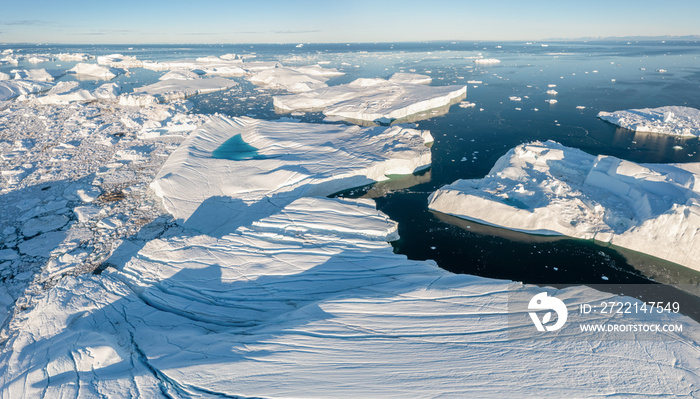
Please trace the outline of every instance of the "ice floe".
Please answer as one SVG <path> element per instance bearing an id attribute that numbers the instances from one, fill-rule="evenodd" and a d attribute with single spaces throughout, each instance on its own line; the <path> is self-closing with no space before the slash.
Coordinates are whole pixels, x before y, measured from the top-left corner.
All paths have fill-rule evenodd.
<path id="1" fill-rule="evenodd" d="M 413 116 L 435 108 L 447 107 L 462 100 L 466 95 L 466 86 L 428 86 L 420 84 L 408 84 L 377 78 L 373 79 L 359 78 L 348 84 L 333 86 L 293 95 L 276 96 L 272 99 L 277 112 L 310 111 L 323 111 L 324 115 L 362 123 L 371 123 L 378 120 L 391 122 L 397 120 L 405 120 Z"/>
<path id="2" fill-rule="evenodd" d="M 598 118 L 622 127 L 628 129 L 639 132 L 646 132 L 684 136 L 700 136 L 700 110 L 694 108 L 679 106 L 667 106 L 665 107 L 638 109 L 610 112 L 606 112 L 602 111 L 598 113 Z"/>
<path id="3" fill-rule="evenodd" d="M 693 171 L 693 167 L 680 164 L 638 164 L 610 156 L 593 156 L 577 149 L 566 147 L 551 141 L 519 145 L 500 158 L 485 178 L 476 180 L 459 180 L 440 189 L 431 195 L 429 206 L 432 210 L 500 227 L 534 234 L 561 235 L 600 241 L 658 257 L 700 271 L 700 175 Z"/>
<path id="4" fill-rule="evenodd" d="M 367 128 L 333 124 L 312 124 L 292 122 L 271 122 L 245 118 L 229 118 L 218 116 L 189 136 L 163 166 L 152 186 L 158 196 L 162 197 L 164 206 L 186 226 L 212 233 L 224 231 L 231 226 L 246 224 L 272 213 L 300 196 L 315 195 L 327 195 L 346 189 L 388 179 L 388 175 L 409 174 L 428 166 L 431 160 L 430 150 L 425 144 L 433 141 L 429 133 L 399 126 Z"/>

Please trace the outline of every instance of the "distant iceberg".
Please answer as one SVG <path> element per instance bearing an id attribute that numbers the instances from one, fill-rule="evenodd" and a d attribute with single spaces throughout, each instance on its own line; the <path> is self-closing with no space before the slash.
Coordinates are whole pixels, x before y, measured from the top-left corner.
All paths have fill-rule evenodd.
<path id="1" fill-rule="evenodd" d="M 639 132 L 647 132 L 683 136 L 700 136 L 700 110 L 694 108 L 679 106 L 667 106 L 665 107 L 638 109 L 610 112 L 599 112 L 597 117 L 624 128 Z"/>
<path id="2" fill-rule="evenodd" d="M 493 58 L 480 58 L 475 60 L 474 59 L 474 63 L 484 65 L 490 65 L 497 64 L 501 62 L 501 60 Z"/>
<path id="3" fill-rule="evenodd" d="M 276 112 L 314 111 L 323 111 L 324 115 L 352 121 L 366 122 L 384 121 L 389 122 L 405 119 L 417 114 L 430 110 L 451 105 L 460 101 L 466 97 L 466 86 L 427 86 L 423 84 L 399 83 L 406 80 L 405 75 L 393 80 L 360 78 L 348 84 L 333 86 L 295 95 L 276 96 L 272 99 Z"/>
<path id="4" fill-rule="evenodd" d="M 700 271 L 700 175 L 693 164 L 638 164 L 610 156 L 596 156 L 550 141 L 519 145 L 500 158 L 485 178 L 473 180 L 459 180 L 436 191 L 429 197 L 429 209 L 487 224 L 527 233 L 549 235 L 565 235 L 578 238 L 597 240 L 651 255 Z"/>

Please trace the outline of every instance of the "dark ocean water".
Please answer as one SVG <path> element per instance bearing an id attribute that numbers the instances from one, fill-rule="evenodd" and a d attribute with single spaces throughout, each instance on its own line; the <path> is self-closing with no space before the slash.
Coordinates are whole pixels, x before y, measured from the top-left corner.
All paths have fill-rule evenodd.
<path id="1" fill-rule="evenodd" d="M 436 141 L 432 147 L 433 165 L 426 173 L 359 190 L 350 190 L 343 195 L 376 197 L 377 207 L 399 223 L 400 240 L 394 243 L 396 252 L 414 259 L 433 259 L 446 270 L 538 284 L 596 284 L 683 283 L 700 284 L 700 274 L 657 259 L 582 240 L 544 238 L 509 232 L 435 214 L 426 209 L 429 193 L 456 180 L 480 178 L 486 175 L 497 159 L 518 144 L 538 140 L 554 140 L 595 155 L 604 153 L 637 162 L 700 162 L 700 140 L 635 133 L 596 119 L 597 112 L 674 105 L 700 108 L 700 42 L 551 42 L 544 46 L 539 43 L 485 43 L 457 42 L 350 44 L 306 44 L 299 49 L 295 44 L 260 45 L 50 46 L 0 46 L 30 53 L 84 52 L 95 55 L 119 53 L 145 60 L 176 60 L 231 53 L 254 55 L 253 60 L 278 60 L 287 65 L 318 64 L 339 69 L 346 75 L 329 80 L 328 85 L 345 83 L 360 77 L 388 77 L 395 72 L 413 72 L 431 75 L 434 85 L 468 85 L 467 100 L 477 104 L 472 108 L 451 107 L 448 114 L 417 122 L 418 128 L 430 130 Z M 207 94 L 192 99 L 195 112 L 273 119 L 289 116 L 275 114 L 271 103 L 275 91 L 259 89 L 240 77 L 240 85 L 229 91 Z M 129 75 L 116 78 L 128 87 L 152 83 L 163 73 L 134 69 Z M 0 65 L 0 70 L 40 68 L 69 69 L 75 62 L 58 62 L 34 65 Z M 501 59 L 500 65 L 477 65 L 472 61 L 476 56 Z M 319 114 L 307 114 L 296 119 L 319 123 L 324 117 Z M 545 94 L 555 84 L 556 97 Z M 546 98 L 557 98 L 557 104 L 545 103 Z M 511 96 L 520 97 L 521 101 L 510 101 Z M 98 82 L 81 82 L 88 87 Z"/>

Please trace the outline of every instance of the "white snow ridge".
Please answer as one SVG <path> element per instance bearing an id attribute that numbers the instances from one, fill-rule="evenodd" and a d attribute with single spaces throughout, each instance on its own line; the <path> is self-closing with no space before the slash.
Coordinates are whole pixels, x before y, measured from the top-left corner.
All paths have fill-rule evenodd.
<path id="1" fill-rule="evenodd" d="M 700 110 L 688 107 L 676 106 L 667 106 L 667 107 L 636 109 L 622 111 L 608 112 L 599 112 L 598 117 L 599 118 L 624 128 L 639 132 L 645 132 L 694 137 L 700 136 Z"/>
<path id="2" fill-rule="evenodd" d="M 430 209 L 483 223 L 534 234 L 561 235 L 601 241 L 668 260 L 696 270 L 700 270 L 700 175 L 696 174 L 697 166 L 692 164 L 638 164 L 609 156 L 595 156 L 550 141 L 519 145 L 500 158 L 486 177 L 478 180 L 459 180 L 436 191 L 430 198 Z"/>

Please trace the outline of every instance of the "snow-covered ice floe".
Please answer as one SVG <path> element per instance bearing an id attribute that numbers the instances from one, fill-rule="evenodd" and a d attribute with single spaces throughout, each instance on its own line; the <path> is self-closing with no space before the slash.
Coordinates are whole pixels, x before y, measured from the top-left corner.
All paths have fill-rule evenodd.
<path id="1" fill-rule="evenodd" d="M 367 201 L 302 197 L 274 214 L 220 237 L 185 235 L 151 241 L 120 270 L 108 269 L 100 275 L 67 277 L 49 291 L 16 324 L 0 356 L 0 385 L 3 396 L 15 398 L 88 397 L 285 397 L 384 398 L 448 396 L 455 397 L 542 397 L 598 396 L 691 395 L 697 392 L 698 349 L 687 344 L 698 340 L 694 322 L 682 315 L 665 313 L 653 316 L 655 321 L 683 324 L 683 333 L 668 333 L 667 341 L 600 341 L 601 333 L 580 333 L 581 342 L 563 338 L 523 339 L 520 331 L 535 329 L 526 315 L 516 321 L 508 320 L 509 305 L 525 308 L 533 294 L 551 290 L 505 281 L 449 273 L 430 261 L 413 261 L 395 253 L 386 241 L 396 239 L 396 224 Z M 620 299 L 582 286 L 556 291 L 556 297 L 568 302 L 585 298 L 595 302 Z M 637 315 L 629 315 L 624 322 L 637 323 Z"/>
<path id="2" fill-rule="evenodd" d="M 343 73 L 333 69 L 327 69 L 317 66 L 295 67 L 284 67 L 265 69 L 251 76 L 249 80 L 254 84 L 271 88 L 282 89 L 294 93 L 308 92 L 314 90 L 327 86 L 326 82 L 330 77 L 343 75 Z"/>
<path id="3" fill-rule="evenodd" d="M 133 93 L 124 94 L 118 98 L 121 105 L 144 105 L 154 103 L 159 103 L 185 99 L 196 95 L 214 92 L 228 89 L 238 85 L 235 81 L 224 78 L 215 77 L 213 78 L 199 78 L 191 79 L 171 78 L 152 84 L 134 89 Z"/>
<path id="4" fill-rule="evenodd" d="M 597 117 L 624 128 L 639 132 L 647 132 L 683 136 L 700 136 L 700 110 L 694 108 L 679 106 L 667 106 L 665 107 L 638 109 L 610 112 L 599 112 Z"/>
<path id="5" fill-rule="evenodd" d="M 273 122 L 244 118 L 231 119 L 216 115 L 205 125 L 191 134 L 166 162 L 152 185 L 157 195 L 161 197 L 167 210 L 186 226 L 209 232 L 221 232 L 233 226 L 249 223 L 278 210 L 302 195 L 327 195 L 350 188 L 388 179 L 389 175 L 410 174 L 430 165 L 431 155 L 426 143 L 432 142 L 431 133 L 398 126 L 367 128 L 335 124 L 314 124 L 291 122 Z"/>
<path id="6" fill-rule="evenodd" d="M 275 96 L 273 102 L 276 111 L 284 113 L 299 111 L 323 111 L 324 115 L 351 121 L 367 122 L 371 123 L 377 121 L 384 123 L 405 119 L 432 109 L 447 107 L 460 101 L 466 97 L 466 86 L 429 86 L 422 84 L 401 83 L 408 79 L 406 74 L 394 80 L 360 78 L 348 84 L 333 86 L 293 95 Z"/>
<path id="7" fill-rule="evenodd" d="M 548 235 L 564 235 L 584 239 L 593 239 L 654 256 L 700 271 L 700 177 L 696 164 L 638 164 L 610 156 L 596 156 L 550 141 L 519 145 L 500 158 L 485 178 L 473 180 L 460 180 L 441 188 L 430 196 L 429 208 L 443 213 L 521 232 Z"/>

